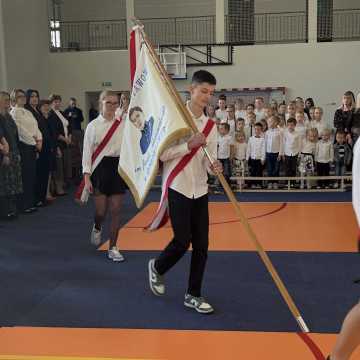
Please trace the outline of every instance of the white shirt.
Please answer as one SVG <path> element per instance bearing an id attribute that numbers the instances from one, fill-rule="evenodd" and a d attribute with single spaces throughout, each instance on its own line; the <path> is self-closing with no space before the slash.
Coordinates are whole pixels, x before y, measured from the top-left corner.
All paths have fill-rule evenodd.
<path id="1" fill-rule="evenodd" d="M 236 142 L 234 144 L 234 158 L 238 160 L 244 160 L 246 159 L 247 143 L 245 142 L 242 143 Z"/>
<path id="2" fill-rule="evenodd" d="M 352 195 L 352 199 L 353 207 L 357 220 L 358 226 L 360 226 L 360 141 L 356 141 L 355 145 L 353 149 L 353 161 L 352 172 L 353 176 Z"/>
<path id="3" fill-rule="evenodd" d="M 300 135 L 296 131 L 290 132 L 286 129 L 283 134 L 284 150 L 284 154 L 287 156 L 297 156 L 301 149 L 301 139 Z"/>
<path id="4" fill-rule="evenodd" d="M 28 145 L 32 145 L 32 146 L 36 145 L 36 141 L 42 140 L 42 135 L 38 127 L 38 124 L 32 113 L 26 109 L 19 107 L 13 107 L 10 112 L 10 114 L 13 118 L 16 124 L 18 130 L 19 136 L 20 141 Z"/>
<path id="5" fill-rule="evenodd" d="M 305 139 L 306 135 L 306 131 L 307 131 L 309 127 L 309 123 L 308 121 L 304 121 L 304 123 L 301 123 L 297 122 L 295 129 L 295 131 L 299 133 L 300 137 L 303 139 Z"/>
<path id="6" fill-rule="evenodd" d="M 265 113 L 263 109 L 260 110 L 256 109 L 255 108 L 254 112 L 256 116 L 256 121 L 259 121 L 263 119 L 264 117 L 265 119 Z"/>
<path id="7" fill-rule="evenodd" d="M 115 121 L 115 117 L 112 121 L 107 120 L 100 114 L 99 116 L 88 124 L 85 131 L 84 139 L 83 152 L 82 165 L 83 169 L 83 173 L 87 173 L 91 174 L 93 170 L 91 158 L 93 153 L 97 147 L 101 142 Z M 120 152 L 121 146 L 123 133 L 124 119 L 114 133 L 106 146 L 101 153 L 103 156 L 114 157 L 120 157 Z"/>
<path id="8" fill-rule="evenodd" d="M 230 157 L 230 148 L 233 142 L 233 139 L 231 135 L 229 134 L 223 136 L 219 134 L 218 133 L 217 139 L 218 147 L 217 158 L 220 159 L 229 159 Z"/>
<path id="9" fill-rule="evenodd" d="M 315 155 L 316 144 L 317 144 L 316 142 L 312 142 L 307 140 L 305 140 L 302 142 L 302 146 L 301 151 L 302 153 L 311 154 Z"/>
<path id="10" fill-rule="evenodd" d="M 246 111 L 244 110 L 237 110 L 236 109 L 235 114 L 236 119 L 241 118 L 245 119 L 246 115 Z"/>
<path id="11" fill-rule="evenodd" d="M 208 193 L 207 172 L 210 171 L 210 165 L 202 149 L 199 149 L 192 159 L 185 167 L 175 178 L 170 186 L 170 188 L 191 199 L 203 196 Z M 159 159 L 164 162 L 163 167 L 163 175 L 168 174 L 170 170 L 174 167 L 183 156 L 190 153 L 187 144 L 189 137 L 185 137 L 176 142 L 162 153 Z M 215 124 L 207 138 L 207 149 L 212 159 L 217 159 L 217 129 Z M 203 131 L 208 119 L 208 117 L 203 114 L 198 118 L 196 118 L 187 107 L 191 114 L 199 131 Z"/>
<path id="12" fill-rule="evenodd" d="M 260 160 L 265 161 L 265 140 L 263 136 L 258 137 L 252 136 L 249 140 L 247 147 L 246 157 L 247 161 L 250 158 L 254 160 Z"/>
<path id="13" fill-rule="evenodd" d="M 266 131 L 265 136 L 266 153 L 278 153 L 283 156 L 283 133 L 277 128 L 274 129 L 270 128 Z"/>
<path id="14" fill-rule="evenodd" d="M 318 121 L 316 120 L 311 120 L 310 123 L 310 128 L 316 128 L 318 132 L 318 136 L 321 137 L 322 130 L 323 131 L 326 127 L 326 125 L 323 120 Z"/>
<path id="15" fill-rule="evenodd" d="M 320 163 L 328 163 L 333 161 L 334 155 L 333 144 L 330 140 L 328 141 L 319 140 L 317 144 L 316 145 L 315 156 L 315 160 Z"/>
<path id="16" fill-rule="evenodd" d="M 222 121 L 222 120 L 226 120 L 228 114 L 226 110 L 217 109 L 215 112 L 216 117 Z"/>

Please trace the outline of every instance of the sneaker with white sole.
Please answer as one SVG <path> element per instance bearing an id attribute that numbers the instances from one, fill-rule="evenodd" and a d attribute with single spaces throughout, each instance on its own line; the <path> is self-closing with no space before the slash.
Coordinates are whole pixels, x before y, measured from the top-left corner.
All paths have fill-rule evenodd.
<path id="1" fill-rule="evenodd" d="M 273 184 L 273 189 L 276 190 L 278 189 L 278 184 L 276 183 Z"/>
<path id="2" fill-rule="evenodd" d="M 212 306 L 202 297 L 196 297 L 189 294 L 185 294 L 184 306 L 195 309 L 198 312 L 204 314 L 209 314 L 214 312 L 214 310 Z"/>
<path id="3" fill-rule="evenodd" d="M 273 188 L 273 184 L 272 183 L 268 183 L 267 188 L 267 189 L 271 190 Z"/>
<path id="4" fill-rule="evenodd" d="M 92 230 L 91 234 L 91 238 L 90 241 L 92 245 L 97 246 L 99 246 L 101 243 L 101 230 L 96 229 L 94 224 Z"/>
<path id="5" fill-rule="evenodd" d="M 151 259 L 148 264 L 148 268 L 149 284 L 150 288 L 154 295 L 159 296 L 163 296 L 165 293 L 165 286 L 163 276 L 160 275 L 155 268 L 155 259 Z"/>
<path id="6" fill-rule="evenodd" d="M 125 260 L 124 256 L 122 255 L 116 247 L 112 247 L 112 248 L 108 250 L 108 254 L 107 255 L 109 259 L 115 262 L 121 262 Z"/>

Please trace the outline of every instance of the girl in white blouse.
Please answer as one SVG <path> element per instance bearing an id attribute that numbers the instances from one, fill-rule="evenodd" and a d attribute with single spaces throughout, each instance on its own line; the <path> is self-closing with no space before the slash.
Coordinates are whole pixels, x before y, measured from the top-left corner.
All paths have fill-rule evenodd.
<path id="1" fill-rule="evenodd" d="M 118 167 L 122 137 L 123 127 L 125 118 L 116 129 L 111 138 L 105 147 L 101 152 L 102 159 L 94 170 L 92 160 L 92 155 L 97 147 L 102 141 L 116 120 L 115 112 L 119 104 L 118 95 L 112 91 L 105 91 L 101 93 L 99 102 L 100 114 L 98 117 L 88 124 L 85 133 L 82 165 L 85 183 L 85 190 L 94 195 L 95 207 L 95 212 L 94 223 L 91 235 L 91 244 L 98 246 L 101 242 L 102 225 L 106 214 L 107 208 L 109 208 L 111 217 L 110 232 L 110 240 L 108 254 L 108 258 L 117 262 L 124 261 L 124 257 L 119 251 L 116 245 L 118 233 L 120 226 L 120 213 L 122 197 L 126 190 L 127 186 L 118 173 Z"/>
<path id="2" fill-rule="evenodd" d="M 29 213 L 36 211 L 35 202 L 36 170 L 36 161 L 38 154 L 41 150 L 42 144 L 42 135 L 38 127 L 38 124 L 32 113 L 24 108 L 26 101 L 25 92 L 20 89 L 14 89 L 11 94 L 11 100 L 14 105 L 10 113 L 16 123 L 18 130 L 20 142 L 19 146 L 21 158 L 23 187 L 22 204 L 22 209 L 24 213 Z"/>

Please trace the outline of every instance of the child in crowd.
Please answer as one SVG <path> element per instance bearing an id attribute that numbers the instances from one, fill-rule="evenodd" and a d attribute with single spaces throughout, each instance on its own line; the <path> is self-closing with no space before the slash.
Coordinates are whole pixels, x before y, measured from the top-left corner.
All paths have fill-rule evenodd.
<path id="1" fill-rule="evenodd" d="M 278 110 L 278 106 L 279 106 L 277 101 L 274 99 L 273 98 L 270 102 L 270 106 L 273 110 L 273 113 L 274 115 L 277 114 Z"/>
<path id="2" fill-rule="evenodd" d="M 264 98 L 260 96 L 259 96 L 255 98 L 255 107 L 254 111 L 256 116 L 256 120 L 259 121 L 263 118 L 264 118 Z"/>
<path id="3" fill-rule="evenodd" d="M 250 137 L 254 135 L 255 133 L 256 115 L 254 113 L 250 113 L 247 115 L 248 123 L 246 123 L 246 118 L 245 121 L 245 134 L 247 141 L 251 138 Z"/>
<path id="4" fill-rule="evenodd" d="M 326 128 L 321 132 L 321 140 L 319 140 L 316 146 L 315 154 L 315 158 L 317 169 L 317 176 L 329 176 L 330 170 L 330 163 L 333 162 L 334 156 L 334 150 L 333 145 L 330 139 L 331 130 Z M 317 188 L 319 189 L 323 187 L 328 188 L 329 186 L 329 180 L 319 180 Z"/>
<path id="5" fill-rule="evenodd" d="M 279 167 L 281 159 L 283 155 L 283 136 L 282 132 L 278 127 L 280 120 L 278 116 L 274 115 L 269 118 L 269 128 L 265 135 L 266 162 L 267 170 L 267 175 L 270 177 L 279 177 Z M 268 189 L 278 189 L 278 183 L 275 181 L 268 181 Z"/>
<path id="6" fill-rule="evenodd" d="M 265 133 L 268 129 L 268 123 L 267 119 L 264 118 L 260 120 L 260 122 L 262 126 L 262 129 L 264 135 Z"/>
<path id="7" fill-rule="evenodd" d="M 273 114 L 274 116 L 274 111 L 272 107 L 268 106 L 265 106 L 263 112 L 264 110 L 264 119 L 266 119 L 267 123 L 269 119 Z"/>
<path id="8" fill-rule="evenodd" d="M 300 156 L 299 165 L 299 171 L 302 178 L 301 180 L 300 187 L 302 189 L 304 189 L 304 181 L 305 183 L 304 177 L 309 176 L 314 176 L 315 172 L 315 162 L 314 158 L 315 156 L 316 144 L 318 140 L 318 131 L 314 128 L 309 128 L 306 133 L 306 138 L 302 142 L 301 152 Z M 307 189 L 311 189 L 313 181 L 307 179 Z"/>
<path id="9" fill-rule="evenodd" d="M 226 109 L 227 115 L 226 119 L 221 120 L 221 123 L 225 123 L 229 124 L 230 128 L 230 129 L 229 133 L 233 140 L 234 140 L 235 134 L 235 119 L 236 121 L 235 114 L 235 107 L 233 104 L 229 104 Z"/>
<path id="10" fill-rule="evenodd" d="M 295 102 L 290 102 L 287 106 L 287 111 L 285 115 L 285 119 L 286 121 L 290 118 L 294 118 L 295 120 L 296 109 Z"/>
<path id="11" fill-rule="evenodd" d="M 346 133 L 342 130 L 338 130 L 335 137 L 336 141 L 334 145 L 334 152 L 335 174 L 337 176 L 344 176 L 345 174 L 346 167 L 350 165 L 352 156 L 352 151 L 350 147 L 346 141 Z M 334 187 L 335 188 L 339 187 L 339 182 L 335 180 Z"/>
<path id="12" fill-rule="evenodd" d="M 285 160 L 285 172 L 286 176 L 290 177 L 292 176 L 296 176 L 297 161 L 298 155 L 301 149 L 301 139 L 299 133 L 295 132 L 296 124 L 296 118 L 289 118 L 287 121 L 287 128 L 284 132 L 283 139 L 284 145 L 283 145 Z"/>
<path id="13" fill-rule="evenodd" d="M 309 121 L 310 121 L 314 119 L 314 116 L 315 106 L 313 106 L 309 108 Z"/>
<path id="14" fill-rule="evenodd" d="M 238 131 L 235 136 L 235 141 L 232 148 L 232 175 L 235 177 L 245 177 L 245 163 L 247 147 L 246 138 L 244 132 Z M 238 187 L 240 188 L 245 186 L 243 179 L 238 179 L 237 182 Z"/>
<path id="15" fill-rule="evenodd" d="M 216 121 L 215 106 L 211 104 L 208 104 L 206 108 L 206 112 L 205 110 L 207 116 L 211 119 L 215 121 Z"/>
<path id="16" fill-rule="evenodd" d="M 246 112 L 244 105 L 244 101 L 240 98 L 237 98 L 235 102 L 235 117 L 238 118 L 245 118 Z"/>
<path id="17" fill-rule="evenodd" d="M 297 111 L 295 115 L 296 122 L 295 132 L 296 130 L 299 134 L 302 140 L 305 140 L 306 136 L 307 129 L 309 128 L 309 121 L 305 120 L 305 115 L 303 111 Z"/>
<path id="18" fill-rule="evenodd" d="M 242 117 L 238 118 L 237 117 L 235 124 L 235 136 L 237 132 L 243 132 L 244 134 L 245 130 L 245 122 L 244 118 L 240 118 Z"/>
<path id="19" fill-rule="evenodd" d="M 250 174 L 250 176 L 255 177 L 261 177 L 263 172 L 263 167 L 265 163 L 265 140 L 262 133 L 262 124 L 259 122 L 257 122 L 254 127 L 255 131 L 255 135 L 251 136 L 248 142 L 246 156 L 248 163 Z M 261 188 L 261 181 L 255 180 L 250 187 L 255 188 Z"/>
<path id="20" fill-rule="evenodd" d="M 318 132 L 318 133 L 320 137 L 323 131 L 326 127 L 324 120 L 322 119 L 323 113 L 323 109 L 320 107 L 315 107 L 314 110 L 313 119 L 310 123 L 310 127 L 312 128 L 316 128 Z"/>
<path id="21" fill-rule="evenodd" d="M 226 120 L 227 116 L 226 107 L 226 96 L 222 94 L 222 95 L 219 96 L 218 103 L 218 108 L 215 113 L 217 118 L 221 121 L 224 120 Z"/>
<path id="22" fill-rule="evenodd" d="M 230 157 L 231 145 L 233 144 L 233 140 L 229 133 L 230 131 L 230 125 L 227 123 L 221 123 L 219 126 L 219 132 L 217 140 L 218 144 L 218 149 L 217 156 L 218 160 L 222 163 L 224 176 L 227 182 L 230 184 L 230 176 L 231 170 Z"/>
<path id="23" fill-rule="evenodd" d="M 246 107 L 245 122 L 245 126 L 248 126 L 250 122 L 250 117 L 252 117 L 252 114 L 256 114 L 254 112 L 254 105 L 252 104 L 248 104 Z M 256 118 L 255 121 L 256 123 Z"/>

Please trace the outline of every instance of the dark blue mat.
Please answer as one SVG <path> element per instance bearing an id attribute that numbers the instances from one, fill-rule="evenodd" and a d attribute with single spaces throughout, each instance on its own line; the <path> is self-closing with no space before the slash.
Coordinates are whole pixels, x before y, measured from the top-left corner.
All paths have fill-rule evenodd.
<path id="1" fill-rule="evenodd" d="M 23 271 L 14 277 L 11 271 L 2 274 L 2 295 L 0 299 L 0 325 L 7 326 L 99 327 L 114 328 L 186 329 L 267 331 L 297 331 L 298 327 L 261 262 L 255 253 L 227 252 L 210 253 L 204 288 L 204 292 L 216 309 L 216 314 L 204 316 L 183 307 L 182 302 L 186 286 L 190 257 L 186 256 L 166 277 L 168 294 L 162 298 L 154 297 L 148 288 L 146 268 L 148 259 L 157 253 L 151 252 L 126 252 L 127 263 L 117 264 L 106 261 L 102 252 L 88 252 L 79 257 L 73 256 L 63 257 L 54 255 L 45 259 L 39 256 L 22 263 Z M 352 279 L 360 274 L 360 258 L 358 254 L 304 253 L 269 253 L 273 261 L 311 330 L 315 332 L 337 332 L 347 311 L 359 298 L 360 286 L 352 284 Z"/>

